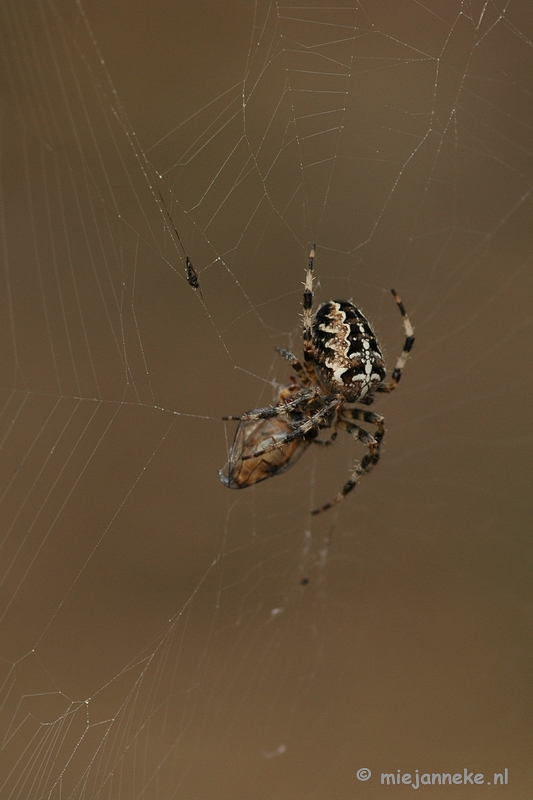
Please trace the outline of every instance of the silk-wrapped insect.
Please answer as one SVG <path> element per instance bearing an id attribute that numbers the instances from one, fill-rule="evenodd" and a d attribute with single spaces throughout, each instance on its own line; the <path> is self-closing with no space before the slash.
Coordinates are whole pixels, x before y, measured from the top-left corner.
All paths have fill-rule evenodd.
<path id="1" fill-rule="evenodd" d="M 257 454 L 265 445 L 274 444 L 294 432 L 306 419 L 302 413 L 291 410 L 290 404 L 284 415 L 283 410 L 302 390 L 298 384 L 292 384 L 281 390 L 279 401 L 276 407 L 276 416 L 264 419 L 239 419 L 239 424 L 230 451 L 225 471 L 221 470 L 218 475 L 224 485 L 232 489 L 242 489 L 285 472 L 293 466 L 318 435 L 318 429 L 312 429 L 302 438 L 295 438 L 279 447 Z M 248 414 L 255 414 L 259 410 L 251 410 Z"/>

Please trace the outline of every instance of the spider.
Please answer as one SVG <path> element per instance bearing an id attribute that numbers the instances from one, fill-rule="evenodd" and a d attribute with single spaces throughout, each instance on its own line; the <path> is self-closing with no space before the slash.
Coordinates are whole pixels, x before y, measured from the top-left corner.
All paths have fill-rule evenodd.
<path id="1" fill-rule="evenodd" d="M 253 410 L 238 416 L 225 416 L 226 420 L 240 421 L 230 453 L 227 477 L 219 472 L 221 479 L 229 488 L 243 488 L 288 470 L 312 442 L 328 445 L 334 441 L 339 430 L 343 430 L 364 445 L 368 451 L 356 465 L 341 491 L 329 502 L 310 513 L 320 514 L 342 500 L 354 489 L 362 475 L 370 472 L 378 462 L 385 429 L 383 416 L 352 405 L 356 403 L 368 406 L 374 402 L 376 393 L 389 393 L 397 387 L 414 341 L 413 328 L 400 298 L 395 289 L 391 290 L 403 319 L 405 343 L 389 382 L 385 382 L 386 371 L 383 355 L 375 334 L 363 313 L 348 300 L 334 300 L 322 304 L 313 316 L 315 244 L 309 255 L 303 294 L 303 363 L 289 351 L 276 347 L 277 352 L 289 362 L 296 375 L 291 384 L 282 390 L 275 406 Z M 330 438 L 324 442 L 316 438 L 321 429 L 333 429 Z M 359 421 L 376 426 L 373 435 L 360 426 Z"/>

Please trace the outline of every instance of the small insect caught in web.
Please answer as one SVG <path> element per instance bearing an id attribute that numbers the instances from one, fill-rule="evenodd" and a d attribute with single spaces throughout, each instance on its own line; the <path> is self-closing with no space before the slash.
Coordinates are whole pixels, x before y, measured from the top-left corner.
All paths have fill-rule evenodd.
<path id="1" fill-rule="evenodd" d="M 334 300 L 323 303 L 313 315 L 315 245 L 313 245 L 308 260 L 303 297 L 303 362 L 287 350 L 276 348 L 277 352 L 290 363 L 295 375 L 290 384 L 282 389 L 275 405 L 224 418 L 239 422 L 225 471 L 219 471 L 220 480 L 229 488 L 241 489 L 283 473 L 293 466 L 310 444 L 331 445 L 341 430 L 366 446 L 367 452 L 355 465 L 349 478 L 341 490 L 333 499 L 311 512 L 317 514 L 328 510 L 346 497 L 357 485 L 362 475 L 370 473 L 379 461 L 385 430 L 384 416 L 354 405 L 371 406 L 378 393 L 390 393 L 397 387 L 414 342 L 414 331 L 401 299 L 395 290 L 391 290 L 403 320 L 405 341 L 390 380 L 386 382 L 386 370 L 382 349 L 368 320 L 350 300 Z M 317 438 L 320 430 L 331 429 L 331 435 L 325 442 Z M 360 426 L 361 422 L 374 426 L 373 434 Z"/>
<path id="2" fill-rule="evenodd" d="M 186 266 L 187 280 L 190 286 L 195 289 L 200 289 L 198 275 L 192 264 L 189 257 L 186 255 Z"/>
<path id="3" fill-rule="evenodd" d="M 187 254 L 178 231 L 173 221 L 167 206 L 161 192 L 158 193 L 172 229 L 178 241 L 185 258 L 186 279 L 189 285 L 195 290 L 197 290 L 203 302 L 203 297 L 199 280 L 198 274 L 193 265 L 190 258 Z"/>

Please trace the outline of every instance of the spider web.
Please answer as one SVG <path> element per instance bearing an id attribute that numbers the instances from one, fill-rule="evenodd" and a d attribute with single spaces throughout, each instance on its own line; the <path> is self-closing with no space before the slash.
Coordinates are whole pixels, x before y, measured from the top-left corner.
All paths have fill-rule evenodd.
<path id="1" fill-rule="evenodd" d="M 514 797 L 530 795 L 531 530 L 526 467 L 532 438 L 529 420 L 531 330 L 533 13 L 526 0 L 372 0 L 343 3 L 120 3 L 7 1 L 2 8 L 2 238 L 1 595 L 0 798 L 11 799 L 308 798 L 381 797 L 380 773 L 483 773 L 485 784 L 507 768 Z M 220 417 L 271 403 L 291 372 L 274 347 L 299 351 L 302 282 L 310 243 L 316 242 L 317 301 L 352 297 L 374 323 L 392 368 L 404 335 L 389 287 L 400 291 L 418 337 L 398 392 L 375 405 L 388 421 L 382 463 L 343 504 L 312 521 L 308 511 L 336 495 L 363 450 L 343 436 L 327 452 L 312 447 L 287 475 L 241 492 L 229 492 L 217 479 L 235 429 Z M 185 256 L 191 258 L 201 289 L 188 285 Z M 439 793 L 458 798 L 473 790 L 455 785 Z M 361 767 L 373 772 L 368 781 L 357 779 Z M 410 798 L 410 785 L 390 790 Z"/>

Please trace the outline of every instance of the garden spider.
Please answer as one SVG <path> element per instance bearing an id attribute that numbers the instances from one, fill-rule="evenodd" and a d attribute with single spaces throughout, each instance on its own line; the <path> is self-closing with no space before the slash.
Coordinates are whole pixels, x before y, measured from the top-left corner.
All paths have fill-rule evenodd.
<path id="1" fill-rule="evenodd" d="M 390 381 L 385 383 L 386 370 L 383 355 L 375 334 L 365 316 L 350 301 L 336 300 L 322 304 L 313 316 L 315 244 L 309 256 L 303 295 L 303 363 L 288 350 L 275 348 L 291 365 L 296 375 L 291 384 L 283 389 L 275 406 L 253 410 L 238 416 L 228 416 L 223 419 L 240 421 L 230 453 L 227 476 L 219 472 L 221 480 L 230 488 L 245 488 L 289 469 L 313 441 L 318 444 L 332 444 L 339 430 L 344 430 L 367 447 L 368 452 L 355 466 L 349 479 L 334 499 L 311 513 L 317 514 L 329 509 L 354 489 L 362 475 L 370 472 L 379 461 L 381 446 L 385 432 L 384 418 L 376 413 L 352 406 L 355 402 L 369 406 L 378 392 L 391 392 L 396 388 L 414 342 L 413 329 L 402 302 L 395 290 L 391 290 L 402 316 L 406 339 Z M 317 439 L 318 430 L 332 428 L 332 436 L 325 443 Z M 376 427 L 374 436 L 356 423 L 362 421 Z"/>

